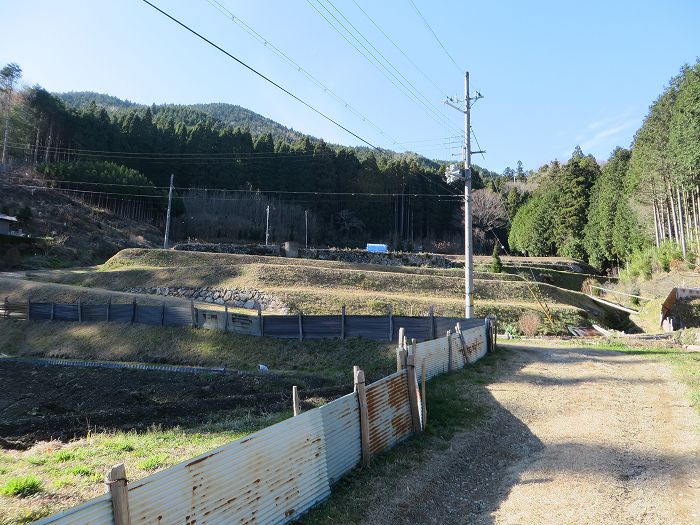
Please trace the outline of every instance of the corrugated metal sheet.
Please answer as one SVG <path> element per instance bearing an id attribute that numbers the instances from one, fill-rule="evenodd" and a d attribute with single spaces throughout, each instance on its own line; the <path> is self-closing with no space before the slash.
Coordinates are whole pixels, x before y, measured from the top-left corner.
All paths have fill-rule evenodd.
<path id="1" fill-rule="evenodd" d="M 354 315 L 350 316 L 346 316 L 346 324 L 345 331 L 346 337 L 362 337 L 370 339 L 379 340 L 385 339 L 389 341 L 389 320 L 388 316 Z"/>
<path id="2" fill-rule="evenodd" d="M 129 499 L 132 525 L 179 523 L 204 525 L 218 523 L 285 523 L 294 519 L 330 494 L 330 486 L 359 463 L 361 457 L 359 411 L 357 393 L 353 392 L 332 402 L 262 430 L 141 480 L 129 483 Z M 412 434 L 407 374 L 404 369 L 367 386 L 367 397 L 371 454 L 376 455 L 392 447 Z M 111 500 L 106 495 L 43 520 L 39 524 L 74 525 L 83 524 L 112 525 Z M 428 378 L 447 370 L 449 350 L 446 337 L 416 345 L 417 372 L 422 359 L 426 360 Z M 483 323 L 463 331 L 467 361 L 473 362 L 486 353 L 486 329 Z M 451 334 L 453 368 L 461 368 L 465 364 L 460 336 Z"/>
<path id="3" fill-rule="evenodd" d="M 78 321 L 78 306 L 75 304 L 54 304 L 54 320 L 71 321 Z"/>
<path id="4" fill-rule="evenodd" d="M 370 454 L 374 455 L 391 448 L 400 441 L 410 436 L 412 429 L 412 424 L 408 394 L 408 385 L 406 371 L 400 371 L 367 386 L 367 398 L 369 421 L 370 445 Z"/>
<path id="5" fill-rule="evenodd" d="M 196 523 L 200 525 L 218 523 L 285 523 L 295 518 L 330 493 L 330 484 L 359 462 L 359 429 L 356 394 L 352 393 L 321 408 L 310 411 L 267 428 L 174 467 L 130 484 L 129 499 L 133 525 L 152 523 Z"/>
<path id="6" fill-rule="evenodd" d="M 111 496 L 108 494 L 104 494 L 75 507 L 71 508 L 35 522 L 34 525 L 46 525 L 50 524 L 59 525 L 113 525 L 112 505 Z"/>
<path id="7" fill-rule="evenodd" d="M 110 321 L 117 322 L 124 322 L 128 323 L 132 321 L 133 309 L 133 304 L 129 303 L 130 304 L 112 304 L 110 307 Z"/>
<path id="8" fill-rule="evenodd" d="M 462 332 L 466 345 L 466 350 L 462 345 L 461 340 L 457 334 L 452 334 L 452 356 L 454 369 L 461 368 L 465 365 L 465 354 L 467 363 L 473 363 L 485 355 L 486 351 L 486 329 L 483 320 L 481 325 L 467 330 L 463 330 Z"/>
<path id="9" fill-rule="evenodd" d="M 51 303 L 30 303 L 29 310 L 29 319 L 44 320 L 50 319 L 51 313 Z"/>
<path id="10" fill-rule="evenodd" d="M 87 304 L 85 305 L 81 305 L 82 313 L 82 320 L 88 322 L 99 322 L 107 320 L 107 305 L 97 305 Z"/>
<path id="11" fill-rule="evenodd" d="M 394 316 L 394 332 L 392 340 L 398 342 L 398 333 L 400 328 L 404 328 L 405 332 L 405 335 L 409 341 L 414 338 L 418 341 L 424 341 L 430 339 L 432 334 L 431 323 L 431 317 Z"/>
<path id="12" fill-rule="evenodd" d="M 341 327 L 342 317 L 335 315 L 315 315 L 313 316 L 303 316 L 303 332 L 304 338 L 339 338 L 341 335 Z"/>
<path id="13" fill-rule="evenodd" d="M 415 350 L 415 365 L 419 383 L 421 380 L 423 363 L 425 362 L 426 372 L 426 377 L 428 380 L 438 375 L 449 372 L 449 349 L 447 337 L 443 337 L 434 340 L 418 343 Z"/>
<path id="14" fill-rule="evenodd" d="M 190 326 L 192 325 L 192 316 L 190 307 L 180 307 L 166 306 L 164 325 L 169 327 Z"/>
<path id="15" fill-rule="evenodd" d="M 161 325 L 163 312 L 161 306 L 141 305 L 137 305 L 135 322 L 150 325 Z"/>
<path id="16" fill-rule="evenodd" d="M 299 336 L 298 320 L 298 316 L 270 315 L 263 318 L 264 326 L 264 335 L 266 336 L 282 338 L 294 338 Z"/>

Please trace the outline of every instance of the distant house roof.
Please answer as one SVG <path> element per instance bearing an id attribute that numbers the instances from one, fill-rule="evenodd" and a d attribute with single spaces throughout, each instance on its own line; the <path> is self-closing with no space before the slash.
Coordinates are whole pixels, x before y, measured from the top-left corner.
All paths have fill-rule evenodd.
<path id="1" fill-rule="evenodd" d="M 0 213 L 0 220 L 4 221 L 13 222 L 18 222 L 18 220 L 16 217 L 7 215 Z"/>

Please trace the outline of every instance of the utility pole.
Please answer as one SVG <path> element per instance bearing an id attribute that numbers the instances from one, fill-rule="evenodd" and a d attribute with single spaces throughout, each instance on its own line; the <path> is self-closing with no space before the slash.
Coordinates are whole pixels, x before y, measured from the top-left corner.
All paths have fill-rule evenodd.
<path id="1" fill-rule="evenodd" d="M 305 210 L 305 249 L 308 250 L 308 210 Z"/>
<path id="2" fill-rule="evenodd" d="M 473 254 L 472 221 L 471 174 L 471 155 L 476 152 L 471 152 L 470 129 L 470 110 L 473 102 L 483 97 L 479 92 L 472 98 L 469 91 L 469 72 L 467 71 L 464 78 L 464 94 L 463 107 L 458 106 L 453 99 L 449 98 L 444 103 L 464 113 L 464 133 L 463 156 L 464 184 L 464 208 L 465 262 L 465 318 L 473 318 Z"/>
<path id="3" fill-rule="evenodd" d="M 167 249 L 169 240 L 169 233 L 171 218 L 172 195 L 173 191 L 174 176 L 175 175 L 171 174 L 169 191 L 168 200 L 168 205 L 166 219 L 165 233 L 164 240 L 163 249 Z"/>
<path id="4" fill-rule="evenodd" d="M 265 241 L 265 245 L 268 246 L 269 242 L 269 219 L 270 207 L 271 206 L 267 205 L 266 210 L 266 224 Z"/>

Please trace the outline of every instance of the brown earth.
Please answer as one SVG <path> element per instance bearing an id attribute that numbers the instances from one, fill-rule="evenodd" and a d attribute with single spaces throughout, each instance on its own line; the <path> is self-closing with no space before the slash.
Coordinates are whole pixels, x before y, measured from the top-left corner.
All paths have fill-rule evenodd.
<path id="1" fill-rule="evenodd" d="M 329 380 L 305 374 L 284 375 L 231 372 L 224 374 L 198 374 L 120 369 L 109 369 L 26 364 L 0 358 L 0 448 L 28 448 L 39 440 L 61 439 L 66 440 L 85 434 L 87 430 L 143 430 L 155 424 L 165 427 L 206 422 L 219 413 L 240 409 L 249 410 L 253 413 L 269 413 L 289 409 L 292 385 L 298 385 L 303 399 L 316 398 L 331 399 L 347 392 L 350 386 L 333 386 Z"/>
<path id="2" fill-rule="evenodd" d="M 387 497 L 368 511 L 366 523 L 387 524 L 411 523 L 440 524 L 647 524 L 680 525 L 700 523 L 700 435 L 697 431 L 700 420 L 688 402 L 685 390 L 673 377 L 668 363 L 631 354 L 585 348 L 545 348 L 521 347 L 513 357 L 511 370 L 486 388 L 469 388 L 476 401 L 489 407 L 486 422 L 454 436 L 447 450 L 431 452 L 421 466 L 382 488 Z"/>

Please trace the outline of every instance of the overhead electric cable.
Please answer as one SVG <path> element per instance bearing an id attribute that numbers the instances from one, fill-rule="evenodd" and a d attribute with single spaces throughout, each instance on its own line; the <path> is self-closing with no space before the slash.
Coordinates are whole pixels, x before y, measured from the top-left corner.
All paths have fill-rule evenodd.
<path id="1" fill-rule="evenodd" d="M 396 139 L 392 137 L 370 119 L 352 106 L 352 105 L 291 58 L 268 39 L 259 33 L 238 16 L 234 14 L 217 0 L 207 0 L 207 2 L 254 38 L 260 42 L 274 53 L 289 65 L 305 76 L 312 82 L 356 116 L 368 123 L 382 135 L 397 143 Z"/>
<path id="2" fill-rule="evenodd" d="M 413 0 L 409 0 L 414 9 L 425 25 L 432 34 L 440 46 L 461 74 L 464 71 L 459 66 L 438 37 L 437 35 L 425 18 L 416 5 Z"/>
<path id="3" fill-rule="evenodd" d="M 419 98 L 408 88 L 370 51 L 367 48 L 329 9 L 318 0 L 319 5 L 336 21 L 336 25 L 310 0 L 306 0 L 309 5 L 350 45 L 371 64 L 395 87 L 404 95 L 413 102 L 420 106 L 428 116 L 440 124 L 449 123 L 448 118 L 427 104 Z M 364 52 L 341 31 L 338 26 L 342 27 L 359 45 L 365 49 L 366 53 Z M 455 132 L 458 129 L 450 124 Z"/>
<path id="4" fill-rule="evenodd" d="M 293 98 L 324 118 L 345 131 L 372 148 L 377 149 L 374 145 L 350 130 L 338 122 L 271 79 L 258 71 L 254 68 L 233 55 L 185 24 L 153 4 L 147 0 L 141 0 L 145 3 L 210 45 L 226 55 L 258 76 Z"/>
<path id="5" fill-rule="evenodd" d="M 459 197 L 452 194 L 439 194 L 402 192 L 396 193 L 341 192 L 298 191 L 276 190 L 245 190 L 223 189 L 200 188 L 194 187 L 175 187 L 173 189 L 189 191 L 199 191 L 242 194 L 297 195 L 328 196 L 363 197 L 399 197 L 404 196 L 430 198 Z M 76 189 L 34 185 L 14 184 L 11 186 L 32 189 L 59 191 L 67 191 L 81 193 L 90 193 L 131 197 L 168 198 L 168 195 L 123 193 Z M 93 184 L 91 183 L 81 183 L 84 184 Z M 186 198 L 182 196 L 178 198 Z"/>
<path id="6" fill-rule="evenodd" d="M 434 80 L 421 69 L 394 41 L 355 0 L 352 0 L 355 5 L 370 21 L 382 34 L 407 60 L 428 82 L 432 84 L 434 88 L 444 96 L 444 90 L 435 84 Z"/>

